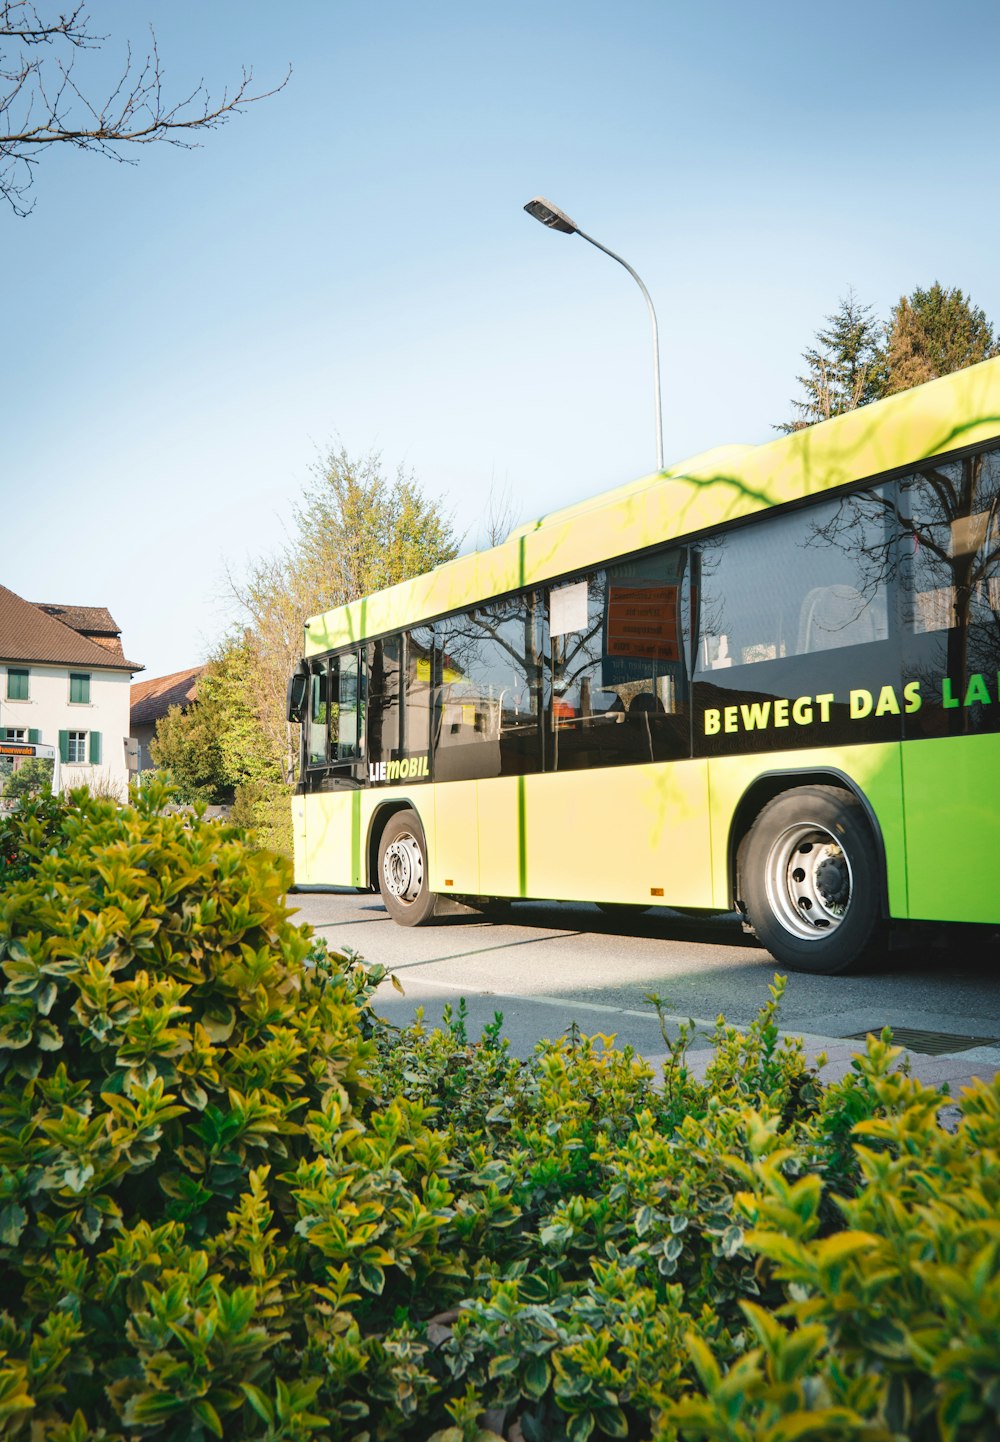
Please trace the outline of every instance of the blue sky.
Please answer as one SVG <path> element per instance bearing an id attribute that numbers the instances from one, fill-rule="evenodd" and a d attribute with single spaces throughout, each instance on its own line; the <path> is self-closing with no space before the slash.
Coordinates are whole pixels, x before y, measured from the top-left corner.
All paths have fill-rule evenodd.
<path id="1" fill-rule="evenodd" d="M 281 7 L 242 0 L 94 0 L 93 28 L 110 36 L 103 51 L 80 58 L 81 84 L 99 84 L 119 68 L 127 38 L 142 51 L 154 23 L 169 92 L 179 94 L 202 78 L 214 93 L 250 64 L 264 89 L 293 67 L 288 86 L 191 150 L 148 146 L 132 168 L 58 148 L 39 165 L 33 215 L 22 221 L 3 211 L 5 382 L 0 393 L 0 493 L 4 500 L 2 582 L 29 599 L 108 606 L 122 627 L 126 652 L 156 676 L 201 661 L 228 624 L 225 575 L 279 546 L 313 463 L 330 443 L 412 468 L 474 545 L 491 487 L 509 487 L 517 519 L 526 519 L 652 470 L 655 456 L 648 323 L 640 292 L 622 269 L 577 238 L 548 233 L 521 210 L 539 192 L 638 269 L 656 302 L 661 334 L 666 459 L 674 461 L 725 441 L 765 442 L 789 412 L 802 350 L 850 285 L 883 316 L 900 294 L 936 280 L 961 287 L 1000 325 L 1000 7 L 992 0 L 844 0 L 836 6 L 684 0 L 503 4 L 304 0 Z"/>

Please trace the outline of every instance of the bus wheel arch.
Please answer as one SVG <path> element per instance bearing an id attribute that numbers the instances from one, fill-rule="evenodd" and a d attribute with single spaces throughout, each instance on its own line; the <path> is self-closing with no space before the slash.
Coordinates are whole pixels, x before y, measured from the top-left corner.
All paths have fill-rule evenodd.
<path id="1" fill-rule="evenodd" d="M 393 816 L 404 810 L 416 810 L 407 799 L 396 799 L 380 805 L 373 813 L 369 822 L 366 852 L 367 882 L 372 892 L 378 892 L 378 869 L 379 851 L 383 832 Z"/>
<path id="2" fill-rule="evenodd" d="M 734 818 L 730 849 L 735 902 L 760 941 L 782 965 L 808 972 L 839 974 L 858 969 L 874 950 L 887 909 L 885 856 L 879 826 L 865 798 L 840 774 L 813 773 L 764 778 L 744 796 Z"/>
<path id="3" fill-rule="evenodd" d="M 430 888 L 427 843 L 419 814 L 405 802 L 388 809 L 377 835 L 374 879 L 389 914 L 398 924 L 409 926 L 420 925 L 434 917 L 437 898 Z"/>

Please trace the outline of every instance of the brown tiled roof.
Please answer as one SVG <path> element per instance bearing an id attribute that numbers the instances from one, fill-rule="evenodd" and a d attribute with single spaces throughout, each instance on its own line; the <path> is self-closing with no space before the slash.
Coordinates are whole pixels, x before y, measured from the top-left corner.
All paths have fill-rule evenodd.
<path id="1" fill-rule="evenodd" d="M 41 607 L 25 600 L 0 584 L 0 660 L 6 661 L 78 666 L 135 672 L 143 669 L 140 663 L 130 661 L 92 640 Z M 101 608 L 64 608 L 71 611 L 101 612 L 110 621 L 110 616 Z"/>
<path id="2" fill-rule="evenodd" d="M 205 669 L 202 664 L 189 669 L 157 678 L 151 678 L 131 686 L 131 704 L 130 721 L 131 727 L 152 724 L 167 714 L 169 707 L 176 705 L 186 708 L 196 699 L 197 679 Z"/>
<path id="3" fill-rule="evenodd" d="M 33 601 L 40 611 L 46 611 L 59 622 L 91 640 L 123 663 L 126 655 L 121 647 L 121 630 L 107 606 L 65 606 L 59 601 Z"/>
<path id="4" fill-rule="evenodd" d="M 95 643 L 124 663 L 125 659 L 120 638 L 120 629 L 106 608 L 68 605 L 57 603 L 32 603 L 39 608 Z"/>
<path id="5" fill-rule="evenodd" d="M 124 654 L 119 636 L 111 636 L 100 634 L 93 634 L 81 632 L 102 648 L 119 659 L 124 659 Z"/>
<path id="6" fill-rule="evenodd" d="M 100 634 L 120 636 L 120 629 L 106 608 L 35 602 L 31 603 L 82 634 L 93 635 Z"/>

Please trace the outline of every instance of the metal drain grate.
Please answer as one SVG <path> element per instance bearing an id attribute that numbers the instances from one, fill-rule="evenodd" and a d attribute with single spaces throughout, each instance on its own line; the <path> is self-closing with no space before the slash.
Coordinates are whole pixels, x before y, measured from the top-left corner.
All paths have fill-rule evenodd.
<path id="1" fill-rule="evenodd" d="M 937 1055 L 965 1051 L 982 1046 L 1000 1046 L 1000 1038 L 996 1037 L 957 1035 L 902 1027 L 892 1027 L 893 1042 L 915 1052 L 928 1055 Z M 868 1034 L 880 1035 L 881 1028 L 871 1028 L 867 1031 L 849 1034 L 843 1039 L 864 1041 Z"/>

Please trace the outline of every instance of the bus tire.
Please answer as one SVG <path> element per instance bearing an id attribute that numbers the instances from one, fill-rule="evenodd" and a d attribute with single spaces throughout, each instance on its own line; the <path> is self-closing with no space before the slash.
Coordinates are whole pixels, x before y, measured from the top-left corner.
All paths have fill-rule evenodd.
<path id="1" fill-rule="evenodd" d="M 858 970 L 871 953 L 880 921 L 880 866 L 873 836 L 861 804 L 850 792 L 832 786 L 810 785 L 784 792 L 770 801 L 756 817 L 742 850 L 742 891 L 750 921 L 759 940 L 779 963 L 797 971 L 835 975 Z"/>
<path id="2" fill-rule="evenodd" d="M 419 818 L 413 810 L 407 809 L 394 814 L 386 824 L 379 842 L 377 866 L 378 888 L 389 915 L 399 924 L 406 926 L 420 925 L 433 917 L 437 896 L 430 890 L 428 882 L 427 848 Z"/>

